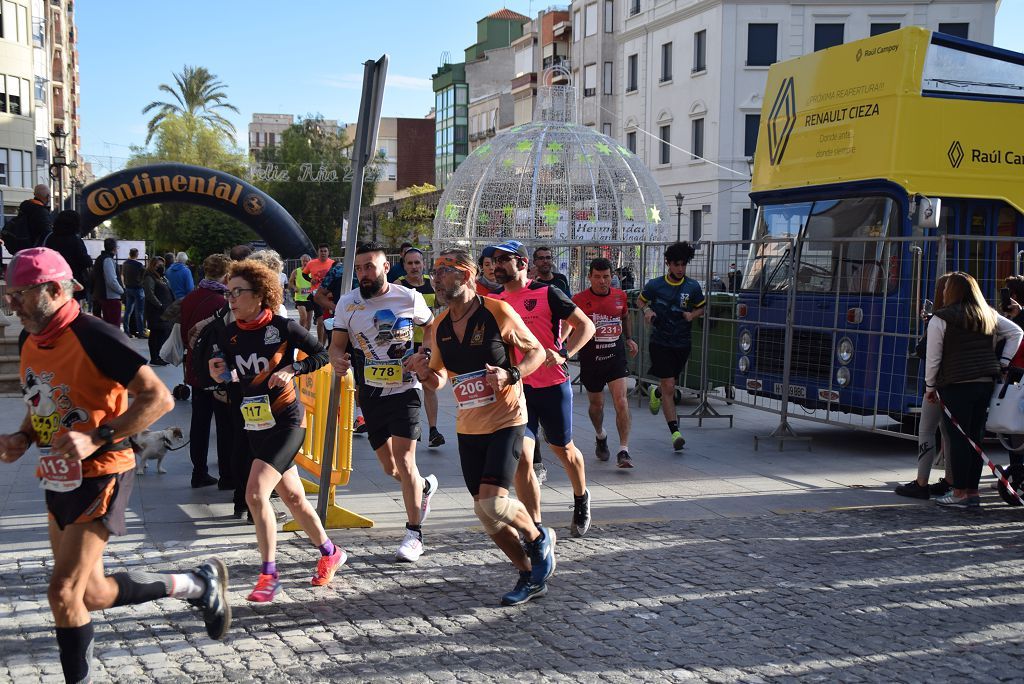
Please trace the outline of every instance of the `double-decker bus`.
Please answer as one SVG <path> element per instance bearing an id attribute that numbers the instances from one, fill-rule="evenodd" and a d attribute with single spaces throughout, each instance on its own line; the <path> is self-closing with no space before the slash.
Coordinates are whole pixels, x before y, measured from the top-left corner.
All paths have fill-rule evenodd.
<path id="1" fill-rule="evenodd" d="M 789 369 L 789 401 L 803 406 L 808 416 L 870 416 L 865 426 L 884 429 L 894 421 L 909 432 L 923 392 L 922 365 L 913 352 L 924 327 L 920 313 L 932 296 L 936 276 L 959 269 L 976 276 L 990 302 L 996 305 L 1004 277 L 1019 272 L 1024 242 L 1024 55 L 912 26 L 773 65 L 769 74 L 754 167 L 752 200 L 759 206 L 738 304 L 736 386 L 757 400 L 782 399 L 783 370 Z"/>

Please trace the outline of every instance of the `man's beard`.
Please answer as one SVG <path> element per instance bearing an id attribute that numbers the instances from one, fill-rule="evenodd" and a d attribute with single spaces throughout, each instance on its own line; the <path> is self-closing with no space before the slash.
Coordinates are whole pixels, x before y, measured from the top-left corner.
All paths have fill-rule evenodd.
<path id="1" fill-rule="evenodd" d="M 436 287 L 435 290 L 435 294 L 440 303 L 446 305 L 453 301 L 460 299 L 463 296 L 466 286 L 464 283 L 447 289 Z"/>
<path id="2" fill-rule="evenodd" d="M 504 284 L 508 282 L 514 278 L 508 275 L 504 268 L 495 268 L 493 274 L 494 272 L 494 281 L 500 284 Z"/>
<path id="3" fill-rule="evenodd" d="M 359 287 L 360 295 L 365 299 L 371 298 L 380 293 L 383 289 L 386 281 L 384 276 L 379 276 L 378 278 L 368 285 L 361 281 L 359 283 Z"/>
<path id="4" fill-rule="evenodd" d="M 22 326 L 31 334 L 37 334 L 43 331 L 58 308 L 52 300 L 48 300 L 40 297 L 34 311 L 30 313 L 25 312 L 25 319 Z"/>

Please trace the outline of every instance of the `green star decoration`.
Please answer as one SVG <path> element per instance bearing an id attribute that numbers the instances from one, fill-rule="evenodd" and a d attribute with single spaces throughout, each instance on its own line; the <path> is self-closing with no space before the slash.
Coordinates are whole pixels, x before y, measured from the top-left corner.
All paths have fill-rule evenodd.
<path id="1" fill-rule="evenodd" d="M 627 206 L 624 210 L 624 214 L 625 218 L 629 220 L 633 220 L 634 218 L 634 212 L 632 208 Z"/>
<path id="2" fill-rule="evenodd" d="M 517 143 L 516 148 L 518 151 L 522 151 L 527 152 L 531 150 L 533 146 L 533 142 L 529 140 L 524 140 Z"/>
<path id="3" fill-rule="evenodd" d="M 502 161 L 502 166 L 506 168 L 509 168 L 513 166 L 515 162 L 512 158 L 505 157 Z"/>
<path id="4" fill-rule="evenodd" d="M 552 142 L 547 145 L 547 150 L 551 152 L 558 152 L 563 150 L 564 146 L 562 143 L 556 142 Z"/>
<path id="5" fill-rule="evenodd" d="M 606 155 L 610 155 L 612 151 L 610 147 L 604 142 L 600 142 L 595 145 L 595 149 L 600 153 Z"/>
<path id="6" fill-rule="evenodd" d="M 558 163 L 559 157 L 555 154 L 548 153 L 548 154 L 543 155 L 543 164 L 548 166 L 552 166 Z"/>
<path id="7" fill-rule="evenodd" d="M 476 152 L 481 155 L 485 155 L 490 153 L 492 149 L 492 144 L 488 143 L 477 148 Z"/>
<path id="8" fill-rule="evenodd" d="M 556 225 L 559 219 L 560 208 L 558 204 L 554 203 L 545 203 L 543 212 L 545 223 L 551 226 Z"/>
<path id="9" fill-rule="evenodd" d="M 488 213 L 484 212 L 480 212 L 478 215 L 478 223 L 481 225 L 486 225 L 490 223 L 490 217 Z"/>
<path id="10" fill-rule="evenodd" d="M 582 163 L 590 163 L 593 159 L 593 155 L 585 153 L 579 153 L 577 156 L 578 161 Z"/>
<path id="11" fill-rule="evenodd" d="M 449 202 L 446 205 L 444 213 L 446 220 L 452 221 L 456 221 L 458 218 L 458 207 L 454 204 Z"/>
<path id="12" fill-rule="evenodd" d="M 656 224 L 661 222 L 661 216 L 660 211 L 657 207 L 652 205 L 652 206 L 648 208 L 648 219 Z"/>
<path id="13" fill-rule="evenodd" d="M 625 157 L 630 157 L 634 154 L 626 148 L 620 145 L 615 148 L 621 155 Z"/>
<path id="14" fill-rule="evenodd" d="M 503 213 L 506 220 L 510 221 L 513 219 L 515 210 L 514 206 L 510 204 L 505 204 L 502 208 Z"/>

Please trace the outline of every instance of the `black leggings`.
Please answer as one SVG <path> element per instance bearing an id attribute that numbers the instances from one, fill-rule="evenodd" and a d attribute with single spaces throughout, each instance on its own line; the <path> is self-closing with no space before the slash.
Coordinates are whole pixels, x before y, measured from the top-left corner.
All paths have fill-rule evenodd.
<path id="1" fill-rule="evenodd" d="M 941 388 L 939 393 L 944 404 L 963 430 L 976 444 L 980 445 L 984 436 L 987 413 L 994 386 L 992 381 L 984 382 L 954 383 Z M 958 489 L 974 490 L 978 488 L 983 465 L 981 458 L 961 433 L 944 414 L 943 419 L 949 435 L 951 464 L 953 477 L 953 486 Z"/>
<path id="2" fill-rule="evenodd" d="M 525 425 L 502 428 L 491 434 L 458 434 L 458 441 L 462 471 L 467 488 L 473 497 L 478 496 L 481 484 L 493 485 L 502 488 L 509 489 L 514 479 L 525 432 Z"/>

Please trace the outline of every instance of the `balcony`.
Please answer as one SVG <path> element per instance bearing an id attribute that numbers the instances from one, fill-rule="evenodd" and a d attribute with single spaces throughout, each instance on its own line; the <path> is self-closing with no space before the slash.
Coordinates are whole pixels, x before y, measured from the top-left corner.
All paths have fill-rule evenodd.
<path id="1" fill-rule="evenodd" d="M 514 94 L 530 89 L 536 86 L 537 80 L 537 76 L 536 72 L 527 72 L 529 73 L 522 74 L 512 79 L 511 84 L 511 92 Z"/>
<path id="2" fill-rule="evenodd" d="M 554 24 L 552 31 L 552 35 L 555 39 L 563 36 L 567 37 L 571 35 L 571 22 L 567 21 L 562 21 Z"/>

